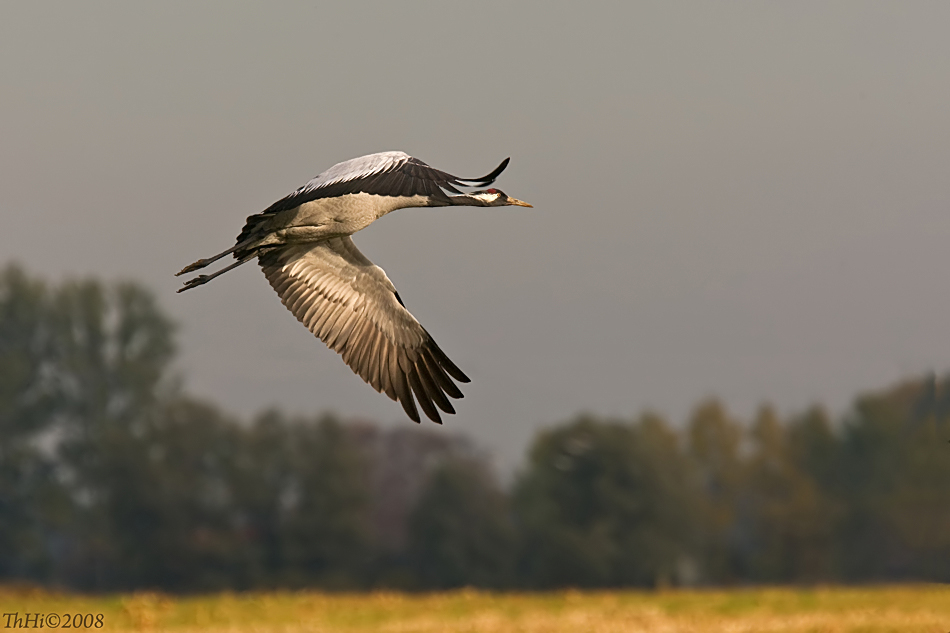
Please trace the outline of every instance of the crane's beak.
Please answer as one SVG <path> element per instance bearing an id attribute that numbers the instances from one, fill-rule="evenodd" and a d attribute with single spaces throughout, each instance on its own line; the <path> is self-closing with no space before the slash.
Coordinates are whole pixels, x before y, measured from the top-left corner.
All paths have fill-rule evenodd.
<path id="1" fill-rule="evenodd" d="M 511 197 L 507 197 L 507 204 L 509 205 L 526 207 L 533 208 L 533 205 L 523 201 Z"/>

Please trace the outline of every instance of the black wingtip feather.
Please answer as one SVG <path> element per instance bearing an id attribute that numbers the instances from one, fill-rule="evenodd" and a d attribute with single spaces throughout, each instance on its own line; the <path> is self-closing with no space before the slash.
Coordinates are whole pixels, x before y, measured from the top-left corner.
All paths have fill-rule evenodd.
<path id="1" fill-rule="evenodd" d="M 510 161 L 510 156 L 502 161 L 500 165 L 494 170 L 482 178 L 468 179 L 459 178 L 458 180 L 468 182 L 478 183 L 478 185 L 482 186 L 490 184 L 504 171 Z"/>
<path id="2" fill-rule="evenodd" d="M 442 424 L 441 418 L 437 410 L 426 393 L 415 367 L 412 367 L 407 374 L 409 384 L 419 404 L 429 419 L 438 424 Z"/>
<path id="3" fill-rule="evenodd" d="M 452 414 L 456 413 L 450 402 L 443 391 L 440 389 L 430 371 L 425 360 L 425 354 L 415 364 L 417 373 L 421 379 L 422 385 L 431 401 L 445 413 Z"/>
<path id="4" fill-rule="evenodd" d="M 410 389 L 405 373 L 401 371 L 393 371 L 391 364 L 391 378 L 394 382 L 393 386 L 396 392 L 399 401 L 408 417 L 412 420 L 417 423 L 421 422 L 419 415 L 412 397 Z"/>
<path id="5" fill-rule="evenodd" d="M 430 349 L 434 357 L 440 366 L 457 381 L 465 383 L 471 382 L 469 378 L 456 366 L 430 337 L 431 345 Z"/>
<path id="6" fill-rule="evenodd" d="M 411 396 L 408 396 L 400 399 L 400 403 L 403 407 L 404 411 L 411 420 L 417 424 L 421 423 L 421 419 Z"/>
<path id="7" fill-rule="evenodd" d="M 432 355 L 431 351 L 425 350 L 423 357 L 429 372 L 446 394 L 453 398 L 458 399 L 463 398 L 463 394 L 440 366 Z"/>

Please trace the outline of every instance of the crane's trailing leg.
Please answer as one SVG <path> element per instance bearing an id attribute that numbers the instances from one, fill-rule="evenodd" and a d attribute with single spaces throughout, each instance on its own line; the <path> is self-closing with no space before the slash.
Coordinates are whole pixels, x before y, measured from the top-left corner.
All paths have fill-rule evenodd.
<path id="1" fill-rule="evenodd" d="M 215 278 L 245 263 L 258 255 L 255 251 L 232 264 L 216 272 L 209 275 L 200 275 L 186 282 L 183 287 L 177 290 L 178 293 L 202 285 Z M 189 272 L 187 269 L 181 272 Z M 203 264 L 200 268 L 208 264 Z M 215 259 L 220 258 L 218 255 Z M 207 260 L 198 260 L 201 261 L 209 261 Z"/>
<path id="2" fill-rule="evenodd" d="M 183 268 L 182 270 L 175 274 L 175 276 L 180 276 L 203 268 L 217 261 L 223 257 L 234 252 L 244 244 L 239 243 L 229 249 L 218 254 L 210 258 L 200 259 L 193 263 Z"/>

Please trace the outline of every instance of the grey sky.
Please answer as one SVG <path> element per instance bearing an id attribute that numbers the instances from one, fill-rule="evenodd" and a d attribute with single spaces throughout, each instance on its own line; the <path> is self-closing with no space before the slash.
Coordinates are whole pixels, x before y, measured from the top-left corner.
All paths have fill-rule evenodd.
<path id="1" fill-rule="evenodd" d="M 230 246 L 244 220 L 340 160 L 395 148 L 463 177 L 482 175 L 508 155 L 513 161 L 496 186 L 536 208 L 432 209 L 398 211 L 353 237 L 362 251 L 386 270 L 410 309 L 473 381 L 446 427 L 467 433 L 496 451 L 503 466 L 516 463 L 535 429 L 583 410 L 629 417 L 649 406 L 680 420 L 699 399 L 715 393 L 744 415 L 765 399 L 789 411 L 819 401 L 840 410 L 858 390 L 881 386 L 904 375 L 950 366 L 948 251 L 950 215 L 950 4 L 901 2 L 595 3 L 515 2 L 447 3 L 141 3 L 92 1 L 5 3 L 0 15 L 0 257 L 52 278 L 78 274 L 141 280 L 150 286 L 180 325 L 180 367 L 191 389 L 245 415 L 274 403 L 296 412 L 327 410 L 407 425 L 399 406 L 371 390 L 285 310 L 256 267 L 249 265 L 195 291 L 175 296 L 181 266 Z"/>

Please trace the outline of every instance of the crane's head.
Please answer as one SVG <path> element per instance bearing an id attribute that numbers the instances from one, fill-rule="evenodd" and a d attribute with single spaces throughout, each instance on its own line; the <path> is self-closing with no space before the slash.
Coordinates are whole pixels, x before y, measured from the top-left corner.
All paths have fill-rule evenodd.
<path id="1" fill-rule="evenodd" d="M 529 203 L 510 197 L 500 190 L 493 188 L 477 191 L 474 191 L 469 197 L 477 201 L 485 206 L 497 207 L 498 206 L 514 206 L 533 207 Z"/>

